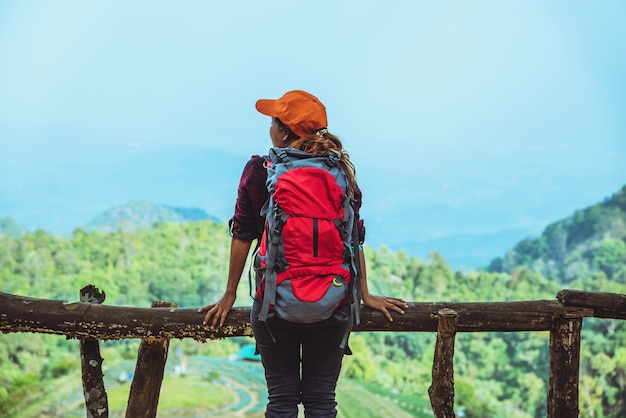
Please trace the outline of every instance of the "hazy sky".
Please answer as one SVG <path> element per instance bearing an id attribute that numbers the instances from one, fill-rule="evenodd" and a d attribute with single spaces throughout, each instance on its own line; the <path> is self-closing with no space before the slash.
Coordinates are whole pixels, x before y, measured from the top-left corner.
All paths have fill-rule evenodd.
<path id="1" fill-rule="evenodd" d="M 372 219 L 395 205 L 414 205 L 420 227 L 415 231 L 426 239 L 462 231 L 468 233 L 520 228 L 539 233 L 547 223 L 604 198 L 626 184 L 626 1 L 334 1 L 49 1 L 7 0 L 0 2 L 0 185 L 19 181 L 40 166 L 42 176 L 49 165 L 77 162 L 108 163 L 150 150 L 184 146 L 225 150 L 244 157 L 267 151 L 269 119 L 255 112 L 253 102 L 262 97 L 274 98 L 291 89 L 308 89 L 327 105 L 330 130 L 340 135 L 358 168 L 376 178 L 364 184 Z M 475 225 L 453 226 L 448 218 L 419 219 L 420 208 L 445 208 L 452 216 L 460 211 L 484 216 Z M 378 198 L 391 187 L 393 195 Z"/>

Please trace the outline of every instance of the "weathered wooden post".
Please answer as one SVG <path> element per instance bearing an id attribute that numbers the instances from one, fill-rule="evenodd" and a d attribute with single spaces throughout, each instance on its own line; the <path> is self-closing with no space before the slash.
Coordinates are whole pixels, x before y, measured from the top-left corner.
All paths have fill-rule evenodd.
<path id="1" fill-rule="evenodd" d="M 103 359 L 100 354 L 98 339 L 88 338 L 82 338 L 80 341 L 80 349 L 83 390 L 88 418 L 93 418 L 108 417 L 109 412 L 108 407 L 108 400 L 104 385 L 103 378 L 102 365 Z M 94 285 L 89 285 L 81 289 L 80 294 L 80 301 L 83 302 L 100 304 L 104 301 L 106 296 L 105 292 L 100 292 Z"/>
<path id="2" fill-rule="evenodd" d="M 458 316 L 456 311 L 446 308 L 438 310 L 438 323 L 437 338 L 433 363 L 432 374 L 432 383 L 428 390 L 429 395 L 432 408 L 436 418 L 452 418 L 456 417 L 454 410 L 454 374 L 453 359 Z"/>
<path id="3" fill-rule="evenodd" d="M 136 366 L 131 385 L 128 403 L 126 413 L 126 418 L 152 418 L 156 417 L 159 397 L 168 353 L 169 343 L 169 338 L 152 338 L 148 339 L 143 339 L 139 348 Z M 169 302 L 162 302 L 156 301 L 152 303 L 152 308 L 176 308 L 177 304 Z"/>
<path id="4" fill-rule="evenodd" d="M 552 418 L 574 418 L 579 416 L 578 388 L 582 318 L 557 317 L 554 321 L 554 325 L 550 332 L 550 356 L 549 387 L 547 403 L 547 417 Z"/>

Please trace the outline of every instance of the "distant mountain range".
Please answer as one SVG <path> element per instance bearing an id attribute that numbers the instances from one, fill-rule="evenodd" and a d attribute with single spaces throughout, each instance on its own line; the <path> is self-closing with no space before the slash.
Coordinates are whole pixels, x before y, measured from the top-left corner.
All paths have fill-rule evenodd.
<path id="1" fill-rule="evenodd" d="M 14 218 L 10 217 L 0 218 L 0 236 L 6 236 L 14 238 L 19 237 L 28 232 L 21 226 L 18 223 Z"/>
<path id="2" fill-rule="evenodd" d="M 106 232 L 113 232 L 119 230 L 129 231 L 143 227 L 150 227 L 156 222 L 166 222 L 177 223 L 189 221 L 198 221 L 210 219 L 219 222 L 220 220 L 211 216 L 205 211 L 199 208 L 177 208 L 148 202 L 138 201 L 132 201 L 127 204 L 114 207 L 105 211 L 96 217 L 85 226 L 85 230 L 98 230 Z"/>
<path id="3" fill-rule="evenodd" d="M 183 214 L 185 210 L 195 211 L 200 216 L 224 222 L 232 215 L 239 179 L 247 158 L 219 151 L 179 148 L 144 153 L 111 163 L 34 164 L 30 166 L 14 163 L 4 167 L 0 181 L 0 219 L 13 219 L 1 229 L 15 234 L 40 228 L 56 234 L 69 234 L 76 228 L 116 229 L 120 224 L 146 226 L 155 221 L 174 221 L 194 218 L 191 213 Z M 525 228 L 493 229 L 493 224 L 509 224 L 511 216 L 504 208 L 501 198 L 473 204 L 471 209 L 454 207 L 431 201 L 418 194 L 420 188 L 402 183 L 389 187 L 377 174 L 379 167 L 362 164 L 358 181 L 367 194 L 362 211 L 368 228 L 367 243 L 375 248 L 385 245 L 394 251 L 401 250 L 424 259 L 432 250 L 438 250 L 453 268 L 465 270 L 485 266 L 521 241 L 539 233 Z M 137 206 L 138 202 L 149 202 L 154 208 Z M 440 228 L 445 234 L 432 234 Z M 134 201 L 134 208 L 126 207 Z"/>
<path id="4" fill-rule="evenodd" d="M 84 226 L 106 210 L 133 201 L 152 202 L 172 207 L 200 208 L 216 218 L 224 221 L 229 218 L 234 206 L 238 181 L 246 159 L 222 152 L 200 151 L 195 149 L 177 148 L 145 153 L 110 164 L 69 164 L 49 166 L 35 166 L 29 169 L 13 170 L 2 179 L 0 198 L 0 217 L 10 216 L 19 222 L 23 228 L 30 231 L 40 228 L 58 234 L 68 234 L 77 227 Z"/>

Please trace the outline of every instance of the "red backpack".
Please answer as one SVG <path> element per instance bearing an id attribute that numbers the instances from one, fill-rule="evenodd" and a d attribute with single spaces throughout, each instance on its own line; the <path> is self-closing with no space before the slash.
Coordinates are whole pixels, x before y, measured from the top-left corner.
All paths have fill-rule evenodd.
<path id="1" fill-rule="evenodd" d="M 360 290 L 355 247 L 358 243 L 349 182 L 339 154 L 333 153 L 326 156 L 315 156 L 292 148 L 272 148 L 269 153 L 267 185 L 270 197 L 264 209 L 266 218 L 265 229 L 254 263 L 256 274 L 256 297 L 262 304 L 258 319 L 264 321 L 273 314 L 290 322 L 303 323 L 313 323 L 327 319 L 342 305 L 353 305 L 357 310 L 360 300 Z"/>

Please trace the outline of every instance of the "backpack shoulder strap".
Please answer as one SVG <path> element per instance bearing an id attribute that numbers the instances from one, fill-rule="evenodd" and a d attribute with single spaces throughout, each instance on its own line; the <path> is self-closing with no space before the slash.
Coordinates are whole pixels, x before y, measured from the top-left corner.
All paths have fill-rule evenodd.
<path id="1" fill-rule="evenodd" d="M 353 223 L 352 233 L 351 258 L 355 274 L 354 285 L 352 289 L 352 295 L 355 312 L 355 321 L 356 325 L 360 325 L 360 306 L 362 297 L 361 280 L 362 275 L 360 259 L 361 255 L 361 248 L 359 240 L 358 227 L 356 220 Z"/>

